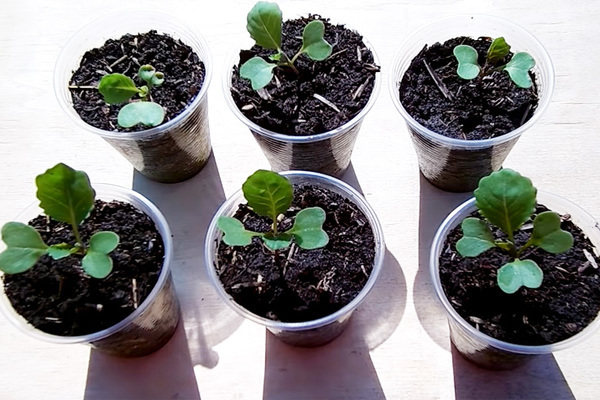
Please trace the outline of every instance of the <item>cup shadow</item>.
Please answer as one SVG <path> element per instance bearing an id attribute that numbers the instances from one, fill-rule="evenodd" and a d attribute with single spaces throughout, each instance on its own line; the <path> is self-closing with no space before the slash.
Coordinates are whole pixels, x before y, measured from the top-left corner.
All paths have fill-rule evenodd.
<path id="1" fill-rule="evenodd" d="M 386 250 L 382 271 L 375 285 L 363 303 L 356 309 L 346 330 L 332 342 L 318 348 L 303 348 L 287 345 L 267 331 L 263 400 L 286 399 L 362 399 L 382 400 L 386 398 L 369 353 L 390 337 L 401 321 L 406 305 L 406 281 L 399 264 L 390 252 Z M 360 187 L 351 165 L 342 179 L 360 191 Z"/>

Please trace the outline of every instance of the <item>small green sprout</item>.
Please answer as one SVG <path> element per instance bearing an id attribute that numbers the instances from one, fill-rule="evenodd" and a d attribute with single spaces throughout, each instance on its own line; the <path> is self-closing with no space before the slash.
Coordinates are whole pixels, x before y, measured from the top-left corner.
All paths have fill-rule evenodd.
<path id="1" fill-rule="evenodd" d="M 247 30 L 258 45 L 266 49 L 275 49 L 277 53 L 269 57 L 274 63 L 269 63 L 260 57 L 256 56 L 245 62 L 240 69 L 240 76 L 251 81 L 253 90 L 258 90 L 266 86 L 273 79 L 273 69 L 277 67 L 290 67 L 296 74 L 300 73 L 293 64 L 301 54 L 305 54 L 314 61 L 321 61 L 326 59 L 331 55 L 332 47 L 324 38 L 324 23 L 317 20 L 312 21 L 305 26 L 303 33 L 303 43 L 299 51 L 290 59 L 281 48 L 282 24 L 282 13 L 277 4 L 259 1 L 247 15 Z"/>
<path id="2" fill-rule="evenodd" d="M 494 40 L 487 51 L 485 66 L 481 67 L 477 64 L 478 57 L 478 53 L 473 47 L 466 45 L 459 45 L 454 48 L 453 52 L 459 64 L 457 68 L 457 73 L 462 79 L 470 80 L 475 78 L 480 75 L 486 75 L 494 71 L 506 71 L 514 83 L 521 88 L 528 88 L 532 86 L 532 81 L 529 75 L 529 70 L 535 66 L 535 61 L 527 52 L 521 52 L 514 54 L 510 61 L 504 65 L 498 66 L 496 65 L 510 53 L 510 47 L 502 36 Z"/>
<path id="3" fill-rule="evenodd" d="M 220 216 L 216 224 L 224 233 L 223 242 L 230 246 L 245 246 L 250 244 L 255 236 L 260 237 L 268 248 L 274 251 L 288 247 L 294 239 L 298 246 L 304 249 L 314 249 L 326 246 L 329 240 L 328 235 L 322 228 L 326 216 L 324 210 L 319 207 L 312 207 L 301 210 L 296 216 L 292 228 L 285 232 L 279 232 L 277 225 L 279 215 L 285 213 L 292 203 L 293 197 L 293 188 L 288 179 L 272 171 L 258 170 L 246 180 L 242 187 L 243 192 L 248 204 L 258 215 L 270 218 L 272 222 L 270 232 L 263 233 L 246 230 L 241 222 L 235 218 Z"/>
<path id="4" fill-rule="evenodd" d="M 94 204 L 95 192 L 90 185 L 89 179 L 86 173 L 82 171 L 76 171 L 61 162 L 36 178 L 37 196 L 40 201 L 40 206 L 49 217 L 71 225 L 76 242 L 74 245 L 63 243 L 49 246 L 45 244 L 39 233 L 29 225 L 18 222 L 9 222 L 4 225 L 1 230 L 2 239 L 7 247 L 0 255 L 0 270 L 8 274 L 13 274 L 27 271 L 35 265 L 40 257 L 46 254 L 56 260 L 72 255 L 82 256 L 82 268 L 89 275 L 95 278 L 104 278 L 111 272 L 113 264 L 109 254 L 119 245 L 119 236 L 113 232 L 105 231 L 97 232 L 90 237 L 88 248 L 83 242 L 78 227 L 89 214 Z"/>
<path id="5" fill-rule="evenodd" d="M 122 74 L 117 73 L 106 75 L 101 79 L 98 88 L 99 92 L 104 96 L 104 100 L 109 104 L 119 104 L 127 102 L 136 95 L 140 96 L 140 101 L 131 102 L 120 109 L 117 120 L 119 125 L 124 128 L 128 128 L 140 124 L 151 127 L 156 126 L 163 122 L 164 118 L 164 111 L 162 107 L 151 100 L 151 89 L 161 85 L 164 81 L 164 74 L 156 71 L 151 65 L 144 65 L 140 67 L 137 76 L 147 84 L 138 88 L 132 79 Z"/>
<path id="6" fill-rule="evenodd" d="M 532 260 L 520 258 L 528 247 L 535 246 L 554 254 L 562 253 L 570 249 L 573 243 L 573 236 L 560 228 L 561 219 L 557 213 L 550 211 L 540 213 L 533 221 L 533 231 L 527 242 L 519 248 L 515 242 L 514 233 L 532 216 L 536 206 L 536 190 L 529 179 L 510 169 L 503 169 L 481 179 L 474 193 L 477 207 L 487 222 L 473 217 L 466 218 L 462 223 L 463 236 L 456 244 L 457 251 L 464 257 L 476 257 L 490 248 L 497 247 L 509 253 L 515 260 L 502 266 L 498 271 L 497 280 L 500 289 L 509 294 L 514 293 L 521 287 L 538 288 L 543 281 L 543 273 L 539 266 Z M 497 227 L 506 234 L 508 240 L 496 240 L 492 234 L 488 222 Z"/>

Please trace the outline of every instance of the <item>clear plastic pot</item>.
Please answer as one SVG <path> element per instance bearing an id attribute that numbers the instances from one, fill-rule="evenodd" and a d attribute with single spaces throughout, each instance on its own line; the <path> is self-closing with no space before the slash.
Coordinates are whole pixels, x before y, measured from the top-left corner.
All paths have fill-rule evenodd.
<path id="1" fill-rule="evenodd" d="M 134 168 L 150 179 L 161 182 L 179 182 L 190 178 L 198 173 L 206 163 L 210 155 L 211 151 L 208 117 L 208 105 L 207 92 L 212 70 L 211 59 L 207 45 L 202 37 L 190 27 L 168 14 L 139 10 L 130 10 L 107 15 L 89 24 L 76 33 L 64 47 L 57 61 L 54 74 L 54 90 L 59 103 L 65 112 L 82 128 L 103 138 L 117 150 L 132 164 Z M 109 39 L 117 39 L 126 34 L 144 33 L 154 29 L 160 34 L 166 34 L 181 41 L 193 49 L 205 65 L 205 77 L 200 91 L 190 105 L 180 114 L 171 120 L 155 127 L 135 132 L 106 131 L 89 125 L 83 121 L 73 107 L 71 93 L 68 87 L 72 74 L 79 66 L 82 57 L 86 51 L 100 47 Z M 177 77 L 166 77 L 166 79 L 177 79 Z"/>
<path id="2" fill-rule="evenodd" d="M 381 270 L 385 251 L 385 247 L 382 229 L 377 217 L 362 195 L 349 185 L 335 178 L 320 173 L 301 171 L 289 171 L 280 173 L 285 176 L 294 184 L 306 183 L 328 189 L 354 202 L 367 217 L 373 230 L 376 249 L 372 272 L 360 293 L 348 304 L 336 312 L 325 317 L 314 320 L 301 322 L 284 322 L 271 320 L 252 313 L 234 301 L 223 287 L 215 268 L 216 264 L 216 250 L 223 234 L 217 227 L 217 219 L 221 216 L 232 216 L 240 204 L 246 202 L 240 190 L 227 199 L 215 214 L 209 226 L 205 241 L 205 263 L 209 276 L 219 295 L 230 307 L 244 317 L 264 326 L 277 337 L 288 344 L 305 347 L 313 347 L 322 345 L 331 341 L 341 334 L 349 322 L 352 313 L 366 297 L 373 286 Z"/>
<path id="3" fill-rule="evenodd" d="M 420 30 L 407 39 L 397 52 L 390 71 L 389 87 L 392 98 L 397 109 L 405 120 L 416 150 L 420 171 L 429 182 L 445 191 L 464 192 L 475 190 L 480 179 L 499 169 L 506 157 L 521 135 L 538 121 L 547 107 L 554 89 L 554 68 L 549 55 L 540 42 L 530 33 L 516 24 L 500 18 L 483 15 L 462 15 L 441 20 L 433 23 Z M 426 46 L 461 36 L 477 37 L 484 36 L 495 38 L 502 36 L 511 47 L 513 52 L 522 51 L 527 52 L 537 61 L 534 70 L 539 97 L 539 103 L 532 117 L 524 124 L 513 131 L 495 138 L 480 140 L 465 140 L 450 138 L 428 129 L 415 120 L 404 108 L 399 97 L 399 85 L 413 58 Z"/>
<path id="4" fill-rule="evenodd" d="M 430 255 L 430 272 L 435 291 L 444 308 L 448 315 L 451 341 L 462 355 L 467 359 L 480 366 L 491 369 L 510 369 L 521 365 L 529 361 L 537 355 L 546 354 L 573 346 L 581 342 L 597 330 L 600 326 L 600 315 L 582 331 L 572 337 L 556 343 L 538 346 L 513 344 L 493 338 L 479 331 L 462 318 L 452 306 L 445 294 L 441 284 L 439 273 L 439 258 L 443 250 L 447 235 L 453 228 L 457 226 L 471 213 L 476 210 L 475 199 L 471 198 L 455 209 L 441 224 L 433 240 Z M 537 192 L 537 202 L 560 214 L 569 214 L 573 223 L 581 229 L 596 248 L 600 248 L 600 227 L 593 217 L 576 205 L 561 197 L 542 191 Z"/>
<path id="5" fill-rule="evenodd" d="M 230 87 L 233 73 L 233 66 L 239 63 L 239 51 L 233 53 L 226 65 L 227 69 L 222 81 L 224 96 L 229 107 L 236 116 L 241 121 L 247 126 L 257 141 L 271 166 L 273 171 L 303 170 L 318 172 L 329 175 L 339 177 L 345 172 L 350 162 L 354 145 L 363 120 L 372 107 L 377 98 L 381 84 L 381 73 L 376 74 L 372 93 L 365 107 L 353 118 L 343 125 L 330 131 L 318 134 L 305 136 L 296 136 L 279 133 L 264 128 L 256 124 L 245 116 L 232 99 Z M 373 54 L 374 64 L 379 65 L 379 60 L 372 46 L 363 38 L 365 44 Z"/>
<path id="6" fill-rule="evenodd" d="M 179 306 L 171 275 L 171 268 L 173 257 L 173 245 L 170 228 L 161 212 L 147 199 L 133 190 L 111 185 L 95 184 L 96 198 L 105 201 L 117 200 L 129 203 L 145 213 L 153 220 L 162 238 L 165 252 L 163 265 L 157 283 L 148 296 L 133 313 L 118 323 L 101 331 L 85 335 L 75 336 L 62 336 L 46 333 L 35 328 L 14 310 L 9 300 L 4 294 L 4 285 L 0 285 L 0 308 L 7 319 L 22 331 L 34 338 L 57 344 L 83 343 L 107 353 L 124 357 L 135 357 L 150 354 L 165 345 L 174 333 L 180 317 Z M 25 223 L 43 213 L 36 201 L 22 212 L 15 220 Z"/>

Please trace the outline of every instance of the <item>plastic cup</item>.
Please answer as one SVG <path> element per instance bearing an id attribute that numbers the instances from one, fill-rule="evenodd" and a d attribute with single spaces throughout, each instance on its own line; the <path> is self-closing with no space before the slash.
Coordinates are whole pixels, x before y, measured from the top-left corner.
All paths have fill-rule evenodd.
<path id="1" fill-rule="evenodd" d="M 124 156 L 138 171 L 152 180 L 169 183 L 183 181 L 197 174 L 207 162 L 211 152 L 211 148 L 208 117 L 208 106 L 207 91 L 212 71 L 211 59 L 207 45 L 200 35 L 182 22 L 167 14 L 138 10 L 131 10 L 107 15 L 82 28 L 64 47 L 57 61 L 54 74 L 54 90 L 59 103 L 65 112 L 82 128 L 103 138 Z M 108 131 L 96 128 L 84 122 L 74 109 L 70 91 L 68 87 L 72 74 L 79 66 L 82 57 L 86 51 L 100 47 L 109 39 L 117 39 L 126 34 L 144 33 L 152 30 L 179 39 L 194 50 L 205 65 L 205 78 L 199 93 L 185 110 L 173 119 L 155 127 L 135 132 Z M 176 77 L 166 77 L 166 79 L 176 79 Z"/>
<path id="2" fill-rule="evenodd" d="M 596 317 L 584 330 L 569 338 L 556 343 L 539 346 L 514 344 L 493 338 L 479 331 L 462 318 L 452 306 L 445 294 L 441 284 L 439 273 L 439 258 L 444 248 L 447 234 L 458 225 L 476 209 L 475 199 L 471 198 L 455 209 L 441 224 L 433 240 L 430 255 L 430 272 L 435 291 L 448 316 L 451 340 L 459 352 L 467 359 L 482 367 L 490 369 L 510 369 L 525 364 L 537 355 L 550 353 L 570 347 L 579 343 L 596 331 L 600 326 L 600 316 Z M 561 197 L 542 191 L 537 192 L 537 202 L 560 214 L 569 214 L 573 223 L 580 228 L 596 248 L 600 248 L 600 227 L 593 217 L 573 203 Z"/>
<path id="3" fill-rule="evenodd" d="M 220 216 L 233 216 L 239 204 L 246 202 L 240 190 L 227 199 L 215 214 L 208 228 L 205 243 L 205 263 L 209 276 L 221 299 L 235 311 L 245 318 L 264 326 L 277 337 L 288 344 L 305 347 L 314 347 L 328 343 L 340 335 L 348 324 L 353 311 L 362 303 L 373 286 L 381 270 L 385 251 L 385 247 L 382 228 L 373 210 L 361 194 L 347 184 L 335 178 L 323 174 L 304 171 L 290 171 L 280 173 L 285 176 L 294 184 L 310 184 L 328 189 L 354 202 L 366 216 L 373 230 L 375 242 L 375 257 L 372 271 L 365 285 L 358 295 L 349 303 L 336 312 L 324 317 L 310 321 L 298 322 L 284 322 L 271 320 L 252 313 L 234 301 L 224 288 L 216 272 L 216 256 L 217 247 L 222 237 L 222 233 L 217 226 L 217 221 Z"/>
<path id="4" fill-rule="evenodd" d="M 57 344 L 83 343 L 109 354 L 125 357 L 136 357 L 150 354 L 165 345 L 174 333 L 180 317 L 178 301 L 171 276 L 171 267 L 173 260 L 173 244 L 170 229 L 165 218 L 155 205 L 138 193 L 132 190 L 112 185 L 95 184 L 96 198 L 105 201 L 117 200 L 129 203 L 145 213 L 153 220 L 162 238 L 165 252 L 163 265 L 156 284 L 148 296 L 133 313 L 118 323 L 101 331 L 79 336 L 61 336 L 47 333 L 33 327 L 19 314 L 14 309 L 4 293 L 4 285 L 0 285 L 0 308 L 7 319 L 23 332 L 37 339 Z M 25 223 L 43 213 L 36 202 L 27 207 L 15 220 Z"/>
<path id="5" fill-rule="evenodd" d="M 554 71 L 552 62 L 547 52 L 540 42 L 530 33 L 516 24 L 500 18 L 483 15 L 462 15 L 441 20 L 422 28 L 405 41 L 396 54 L 390 74 L 389 87 L 392 98 L 397 109 L 405 120 L 417 154 L 420 171 L 429 182 L 441 189 L 454 192 L 465 192 L 475 190 L 480 179 L 499 169 L 506 157 L 521 135 L 538 121 L 547 107 L 554 89 Z M 477 37 L 484 36 L 495 38 L 502 36 L 511 47 L 513 52 L 522 51 L 528 52 L 537 62 L 533 70 L 535 74 L 539 97 L 539 103 L 532 117 L 520 127 L 499 137 L 481 140 L 465 140 L 450 138 L 428 129 L 415 120 L 404 108 L 399 97 L 399 85 L 413 58 L 426 46 L 461 36 Z"/>
<path id="6" fill-rule="evenodd" d="M 228 69 L 223 77 L 222 85 L 226 102 L 236 117 L 248 127 L 264 153 L 273 171 L 279 172 L 283 171 L 296 170 L 314 171 L 333 176 L 340 177 L 346 170 L 349 165 L 354 145 L 363 120 L 372 107 L 377 98 L 381 84 L 381 73 L 376 74 L 372 93 L 365 107 L 352 119 L 338 128 L 322 133 L 305 136 L 298 136 L 279 133 L 263 128 L 246 117 L 235 103 L 231 95 L 231 81 L 233 74 L 233 66 L 239 63 L 239 52 L 234 52 L 226 64 Z M 363 41 L 372 53 L 375 65 L 380 65 L 378 57 L 370 43 L 363 38 Z"/>

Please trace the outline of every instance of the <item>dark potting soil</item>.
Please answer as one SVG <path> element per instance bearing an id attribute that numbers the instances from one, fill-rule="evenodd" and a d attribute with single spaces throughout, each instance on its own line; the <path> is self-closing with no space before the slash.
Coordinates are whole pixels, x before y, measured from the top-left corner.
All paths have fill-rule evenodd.
<path id="1" fill-rule="evenodd" d="M 109 131 L 137 131 L 149 129 L 141 124 L 127 129 L 119 127 L 117 123 L 117 115 L 123 105 L 108 105 L 96 88 L 104 75 L 112 73 L 121 73 L 133 79 L 137 86 L 141 86 L 146 83 L 136 78 L 139 67 L 148 63 L 166 76 L 162 85 L 151 90 L 152 100 L 162 106 L 165 111 L 164 123 L 174 118 L 190 105 L 202 87 L 205 74 L 205 66 L 191 47 L 165 34 L 160 34 L 153 30 L 145 33 L 123 35 L 120 39 L 108 39 L 101 48 L 92 49 L 85 53 L 79 67 L 74 73 L 69 84 L 73 101 L 73 106 L 84 122 L 97 128 Z M 85 88 L 78 89 L 78 85 Z"/>
<path id="2" fill-rule="evenodd" d="M 294 202 L 279 224 L 279 229 L 288 230 L 293 224 L 292 217 L 303 208 L 317 206 L 325 209 L 326 217 L 323 228 L 329 234 L 329 244 L 322 249 L 304 250 L 294 244 L 275 253 L 267 249 L 259 238 L 254 238 L 251 245 L 230 247 L 221 242 L 218 247 L 217 262 L 217 272 L 225 289 L 235 301 L 253 313 L 270 319 L 288 322 L 296 322 L 312 320 L 328 315 L 338 310 L 355 298 L 365 285 L 372 270 L 375 254 L 375 243 L 372 229 L 366 216 L 351 202 L 328 190 L 309 185 L 294 186 Z M 262 232 L 269 231 L 269 220 L 255 214 L 247 205 L 240 205 L 235 217 L 242 221 L 246 229 Z"/>
<path id="3" fill-rule="evenodd" d="M 294 64 L 300 74 L 298 75 L 289 68 L 274 68 L 275 78 L 264 88 L 258 91 L 252 89 L 250 81 L 239 77 L 239 66 L 254 56 L 259 56 L 270 62 L 269 56 L 274 54 L 275 50 L 266 50 L 256 45 L 249 50 L 241 50 L 240 55 L 240 63 L 233 68 L 231 93 L 234 101 L 247 118 L 262 127 L 278 133 L 301 136 L 323 133 L 339 127 L 353 118 L 365 107 L 373 90 L 376 74 L 381 68 L 374 64 L 373 54 L 364 43 L 361 35 L 340 25 L 334 25 L 317 15 L 309 15 L 308 17 L 285 21 L 282 25 L 282 49 L 290 58 L 301 48 L 303 30 L 307 23 L 315 19 L 321 20 L 325 25 L 324 37 L 333 47 L 331 56 L 323 61 L 314 61 L 303 55 L 298 58 Z M 334 105 L 332 106 L 318 99 L 319 95 Z"/>
<path id="4" fill-rule="evenodd" d="M 46 255 L 42 256 L 35 266 L 23 273 L 3 276 L 5 291 L 15 310 L 35 327 L 47 333 L 65 336 L 76 336 L 96 332 L 114 325 L 130 315 L 149 294 L 157 281 L 163 263 L 164 251 L 162 239 L 153 221 L 145 214 L 129 204 L 116 201 L 108 203 L 97 200 L 89 217 L 80 226 L 81 236 L 85 242 L 97 231 L 109 230 L 119 234 L 120 244 L 110 255 L 113 261 L 113 271 L 104 279 L 91 278 L 81 270 L 81 257 L 73 256 L 55 260 Z M 75 243 L 70 225 L 50 219 L 45 216 L 39 216 L 28 223 L 37 228 L 46 244 Z"/>
<path id="5" fill-rule="evenodd" d="M 484 65 L 486 54 L 492 39 L 485 37 L 474 39 L 466 37 L 457 37 L 440 44 L 426 45 L 412 61 L 401 81 L 399 92 L 401 103 L 409 114 L 422 125 L 435 132 L 452 138 L 474 140 L 493 138 L 511 132 L 530 119 L 538 105 L 538 94 L 534 75 L 530 70 L 530 75 L 534 83 L 531 88 L 525 89 L 517 87 L 510 79 L 506 71 L 495 71 L 488 75 L 465 81 L 456 74 L 458 63 L 452 51 L 457 45 L 464 44 L 474 47 L 479 54 L 478 65 Z M 505 65 L 512 56 L 512 51 L 498 65 Z M 436 84 L 433 75 L 443 84 Z M 494 69 L 488 65 L 486 69 Z"/>
<path id="6" fill-rule="evenodd" d="M 451 304 L 465 320 L 482 332 L 492 337 L 508 342 L 527 345 L 540 345 L 554 343 L 569 338 L 587 326 L 600 313 L 600 271 L 592 266 L 586 257 L 584 249 L 599 262 L 597 251 L 581 230 L 570 221 L 568 216 L 562 216 L 561 228 L 570 232 L 574 238 L 574 246 L 568 251 L 557 256 L 536 248 L 521 258 L 534 260 L 544 272 L 543 284 L 538 289 L 520 288 L 515 294 L 507 294 L 501 291 L 497 284 L 497 270 L 504 264 L 513 260 L 506 254 L 495 247 L 474 258 L 463 258 L 456 252 L 455 245 L 463 234 L 459 224 L 449 235 L 440 258 L 440 275 L 443 288 Z M 525 243 L 531 234 L 531 224 L 526 223 L 514 236 L 520 246 Z M 538 206 L 534 216 L 548 209 L 542 206 Z M 495 238 L 503 237 L 497 228 L 493 228 Z M 471 215 L 478 216 L 476 212 Z"/>

